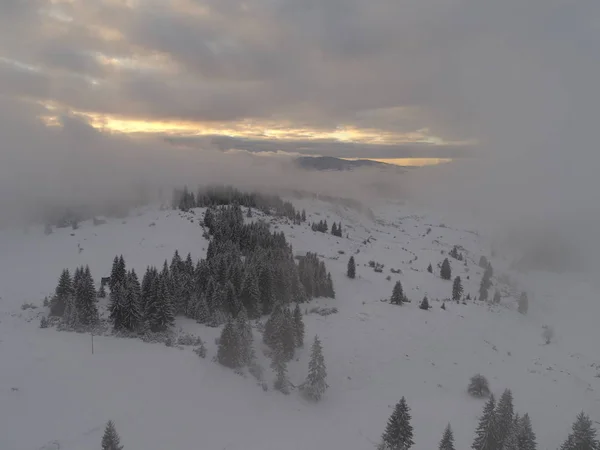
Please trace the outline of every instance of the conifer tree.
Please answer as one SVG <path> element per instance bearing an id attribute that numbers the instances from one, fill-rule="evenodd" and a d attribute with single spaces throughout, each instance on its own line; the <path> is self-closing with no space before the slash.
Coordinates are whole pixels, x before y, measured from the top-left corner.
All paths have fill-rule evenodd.
<path id="1" fill-rule="evenodd" d="M 411 419 L 410 410 L 403 396 L 400 401 L 395 407 L 394 411 L 389 419 L 385 430 L 382 436 L 382 443 L 379 448 L 382 450 L 407 450 L 414 444 L 413 439 L 413 429 L 410 423 Z"/>
<path id="2" fill-rule="evenodd" d="M 405 301 L 405 299 L 402 285 L 400 281 L 396 281 L 396 282 L 393 289 L 392 295 L 390 301 L 391 304 L 400 305 Z"/>
<path id="3" fill-rule="evenodd" d="M 125 320 L 126 311 L 125 310 L 125 301 L 126 291 L 124 286 L 120 282 L 116 282 L 110 292 L 109 317 L 115 330 L 119 330 L 126 329 Z"/>
<path id="4" fill-rule="evenodd" d="M 217 354 L 217 359 L 220 364 L 230 368 L 236 368 L 241 366 L 240 339 L 236 328 L 233 321 L 229 320 L 225 325 L 220 336 Z"/>
<path id="5" fill-rule="evenodd" d="M 456 276 L 453 283 L 452 294 L 452 299 L 458 303 L 462 297 L 463 293 L 463 288 L 460 276 Z"/>
<path id="6" fill-rule="evenodd" d="M 284 394 L 289 394 L 289 381 L 287 375 L 287 367 L 286 360 L 283 354 L 283 346 L 280 341 L 276 346 L 272 353 L 271 367 L 276 374 L 276 379 L 274 383 L 274 389 L 278 390 Z"/>
<path id="7" fill-rule="evenodd" d="M 68 329 L 76 329 L 79 325 L 79 318 L 74 295 L 67 296 L 63 318 L 63 322 Z"/>
<path id="8" fill-rule="evenodd" d="M 242 307 L 239 312 L 235 320 L 236 331 L 238 336 L 239 352 L 241 365 L 249 365 L 254 357 L 253 352 L 253 338 L 252 329 L 245 308 Z"/>
<path id="9" fill-rule="evenodd" d="M 533 431 L 530 418 L 526 412 L 520 420 L 520 423 L 518 427 L 518 437 L 517 435 L 519 450 L 536 450 L 537 446 L 535 433 Z M 583 447 L 574 447 L 578 450 L 585 448 Z M 597 448 L 593 450 L 598 450 Z"/>
<path id="10" fill-rule="evenodd" d="M 316 335 L 311 350 L 311 356 L 309 364 L 309 373 L 304 383 L 300 387 L 303 394 L 308 398 L 315 401 L 319 401 L 328 387 L 326 380 L 327 374 L 321 343 Z"/>
<path id="11" fill-rule="evenodd" d="M 76 305 L 79 321 L 83 325 L 91 325 L 96 324 L 99 318 L 96 303 L 96 292 L 93 279 L 90 272 L 89 265 L 80 270 L 78 286 L 76 293 Z"/>
<path id="12" fill-rule="evenodd" d="M 492 265 L 488 264 L 481 281 L 479 291 L 479 297 L 481 301 L 486 301 L 488 298 L 488 291 L 492 284 L 491 281 L 491 266 Z"/>
<path id="13" fill-rule="evenodd" d="M 302 222 L 305 222 L 306 220 L 306 213 L 304 209 L 303 208 L 301 215 Z"/>
<path id="14" fill-rule="evenodd" d="M 303 347 L 304 343 L 305 326 L 303 320 L 302 313 L 299 304 L 297 303 L 293 313 L 294 323 L 294 329 L 295 343 L 296 347 Z"/>
<path id="15" fill-rule="evenodd" d="M 429 310 L 429 302 L 427 296 L 425 296 L 421 302 L 419 306 L 420 309 L 425 310 Z"/>
<path id="16" fill-rule="evenodd" d="M 440 442 L 439 446 L 439 450 L 455 450 L 454 445 L 454 438 L 452 429 L 450 425 L 451 424 L 448 424 L 445 430 L 441 441 Z"/>
<path id="17" fill-rule="evenodd" d="M 210 311 L 209 311 L 206 299 L 206 295 L 204 292 L 200 297 L 197 304 L 196 315 L 195 317 L 198 323 L 204 324 L 208 324 L 210 321 Z"/>
<path id="18" fill-rule="evenodd" d="M 98 298 L 105 298 L 107 294 L 106 293 L 105 287 L 103 283 L 101 283 L 97 295 Z"/>
<path id="19" fill-rule="evenodd" d="M 499 304 L 501 301 L 501 295 L 499 291 L 497 289 L 494 294 L 493 301 L 494 304 Z"/>
<path id="20" fill-rule="evenodd" d="M 141 302 L 141 288 L 136 273 L 132 270 L 127 276 L 124 299 L 124 308 L 123 325 L 126 330 L 133 331 L 141 324 L 143 317 Z"/>
<path id="21" fill-rule="evenodd" d="M 430 263 L 427 268 L 427 270 L 429 273 L 433 273 L 433 269 L 431 263 Z"/>
<path id="22" fill-rule="evenodd" d="M 335 236 L 337 236 L 337 226 L 335 222 L 334 222 L 331 228 L 331 234 Z"/>
<path id="23" fill-rule="evenodd" d="M 489 384 L 486 378 L 480 374 L 476 374 L 470 379 L 470 383 L 468 387 L 468 391 L 472 396 L 481 398 L 486 396 L 490 394 Z"/>
<path id="24" fill-rule="evenodd" d="M 68 269 L 64 269 L 61 274 L 58 284 L 55 291 L 55 294 L 52 298 L 50 304 L 50 315 L 55 316 L 63 316 L 68 298 L 73 296 L 73 289 L 71 277 Z"/>
<path id="25" fill-rule="evenodd" d="M 164 331 L 173 325 L 174 321 L 174 313 L 170 293 L 167 284 L 168 282 L 161 274 L 156 281 L 157 283 L 157 291 L 155 300 L 152 305 L 152 311 L 148 318 L 149 323 L 151 330 L 155 332 Z"/>
<path id="26" fill-rule="evenodd" d="M 523 291 L 518 301 L 518 312 L 522 314 L 527 314 L 528 310 L 528 300 L 527 293 Z"/>
<path id="27" fill-rule="evenodd" d="M 445 258 L 441 266 L 440 273 L 440 277 L 445 280 L 450 280 L 451 278 L 451 267 L 448 258 Z"/>
<path id="28" fill-rule="evenodd" d="M 597 450 L 600 448 L 600 444 L 596 438 L 596 430 L 592 425 L 592 421 L 585 413 L 580 412 L 572 426 L 572 431 L 559 450 Z M 525 448 L 524 450 L 529 450 L 529 448 Z"/>
<path id="29" fill-rule="evenodd" d="M 480 418 L 478 426 L 476 430 L 476 435 L 472 445 L 472 450 L 495 450 L 499 449 L 496 423 L 495 406 L 495 399 L 493 393 L 484 407 L 482 415 Z"/>
<path id="30" fill-rule="evenodd" d="M 520 420 L 516 414 L 515 418 L 504 440 L 503 445 L 501 450 L 519 450 L 518 436 Z"/>
<path id="31" fill-rule="evenodd" d="M 349 260 L 347 270 L 347 274 L 348 278 L 354 279 L 356 275 L 356 268 L 355 261 L 353 256 L 351 256 Z"/>
<path id="32" fill-rule="evenodd" d="M 116 430 L 113 422 L 109 421 L 106 426 L 101 445 L 102 450 L 122 450 L 123 446 L 120 443 L 120 438 Z"/>
<path id="33" fill-rule="evenodd" d="M 498 444 L 500 449 L 503 448 L 504 443 L 510 432 L 513 427 L 513 399 L 512 392 L 508 389 L 506 389 L 501 396 L 497 406 L 496 413 L 497 434 Z"/>

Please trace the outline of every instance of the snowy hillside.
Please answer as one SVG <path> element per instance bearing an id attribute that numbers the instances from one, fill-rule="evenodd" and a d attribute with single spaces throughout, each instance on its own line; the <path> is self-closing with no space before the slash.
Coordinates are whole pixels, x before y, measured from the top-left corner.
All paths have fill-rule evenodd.
<path id="1" fill-rule="evenodd" d="M 290 381 L 297 387 L 306 377 L 311 342 L 316 333 L 322 341 L 330 387 L 321 403 L 311 404 L 294 391 L 288 397 L 271 389 L 265 393 L 251 376 L 243 377 L 213 361 L 219 329 L 210 328 L 185 318 L 177 318 L 176 327 L 200 336 L 207 345 L 208 357 L 202 360 L 188 348 L 179 349 L 132 339 L 96 335 L 92 355 L 90 335 L 39 328 L 39 318 L 47 313 L 42 299 L 52 294 L 62 269 L 88 264 L 96 283 L 109 275 L 114 256 L 122 253 L 128 266 L 141 274 L 149 264 L 159 266 L 177 250 L 196 259 L 205 257 L 208 244 L 199 225 L 205 211 L 199 208 L 187 213 L 148 208 L 98 225 L 83 221 L 78 229 L 64 228 L 45 236 L 43 228 L 0 230 L 0 449 L 15 450 L 97 450 L 106 421 L 113 419 L 126 450 L 222 450 L 371 449 L 378 442 L 394 405 L 404 395 L 412 411 L 416 450 L 436 448 L 447 423 L 453 424 L 457 448 L 469 448 L 484 403 L 465 393 L 470 376 L 479 372 L 487 377 L 495 395 L 507 388 L 513 390 L 516 411 L 530 414 L 540 449 L 556 449 L 564 440 L 577 413 L 584 411 L 600 422 L 600 355 L 597 349 L 600 333 L 596 324 L 600 309 L 592 285 L 571 275 L 528 274 L 527 279 L 508 270 L 509 260 L 490 258 L 494 268 L 493 284 L 503 295 L 500 305 L 470 301 L 463 305 L 448 301 L 443 311 L 442 300 L 452 297 L 452 282 L 440 279 L 438 266 L 454 246 L 459 245 L 467 263 L 450 258 L 453 277 L 460 275 L 466 295 L 477 296 L 483 269 L 478 266 L 480 256 L 490 257 L 490 240 L 405 205 L 390 205 L 375 210 L 376 221 L 350 209 L 315 200 L 292 200 L 297 209 L 307 209 L 308 223 L 293 225 L 286 220 L 266 217 L 274 230 L 283 231 L 297 255 L 315 251 L 331 271 L 337 298 L 313 300 L 304 305 L 307 344 L 288 365 Z M 312 231 L 308 222 L 343 222 L 343 238 Z M 398 307 L 388 302 L 395 281 L 400 279 L 410 303 Z M 515 301 L 523 288 L 531 295 L 528 315 L 518 314 Z M 259 344 L 256 349 L 270 387 L 274 377 Z M 545 346 L 541 326 L 550 324 L 557 331 L 554 341 Z M 337 307 L 338 313 L 324 316 L 309 312 L 314 306 Z M 345 277 L 349 256 L 356 258 L 356 280 Z M 433 307 L 427 312 L 417 306 L 425 295 Z M 515 280 L 513 288 L 498 281 L 503 273 Z M 385 265 L 381 273 L 368 266 L 370 261 Z M 24 303 L 32 303 L 36 308 L 21 309 Z M 255 342 L 261 342 L 258 330 L 254 329 Z"/>

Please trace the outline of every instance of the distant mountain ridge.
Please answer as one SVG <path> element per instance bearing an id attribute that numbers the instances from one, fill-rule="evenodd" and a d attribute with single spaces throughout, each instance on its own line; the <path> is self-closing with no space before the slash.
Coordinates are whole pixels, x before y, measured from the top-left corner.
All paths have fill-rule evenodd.
<path id="1" fill-rule="evenodd" d="M 347 160 L 335 157 L 325 156 L 303 156 L 297 158 L 294 160 L 295 164 L 304 169 L 309 170 L 329 170 L 344 171 L 367 167 L 374 167 L 398 170 L 402 170 L 402 168 L 394 165 L 376 161 L 365 159 L 351 160 Z"/>

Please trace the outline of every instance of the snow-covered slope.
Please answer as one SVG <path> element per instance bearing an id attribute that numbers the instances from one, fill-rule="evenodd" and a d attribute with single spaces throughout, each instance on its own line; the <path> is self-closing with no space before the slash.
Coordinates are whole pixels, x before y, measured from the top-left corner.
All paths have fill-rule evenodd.
<path id="1" fill-rule="evenodd" d="M 96 281 L 108 275 L 114 255 L 122 253 L 129 267 L 141 274 L 147 265 L 159 265 L 176 250 L 195 259 L 204 257 L 207 243 L 198 224 L 204 211 L 197 209 L 193 214 L 149 209 L 100 225 L 84 222 L 78 230 L 61 229 L 46 237 L 41 228 L 0 231 L 0 448 L 10 450 L 56 449 L 67 450 L 98 449 L 105 421 L 114 420 L 126 450 L 201 449 L 253 450 L 332 449 L 355 450 L 372 448 L 379 439 L 395 403 L 404 395 L 412 409 L 416 450 L 435 448 L 448 421 L 455 430 L 456 448 L 469 448 L 483 403 L 465 394 L 469 378 L 478 371 L 488 377 L 494 394 L 512 388 L 516 410 L 530 413 L 541 449 L 558 447 L 581 409 L 600 421 L 600 385 L 597 344 L 600 333 L 594 323 L 599 313 L 593 286 L 568 275 L 530 274 L 526 281 L 512 275 L 531 295 L 529 315 L 518 315 L 514 297 L 519 291 L 499 284 L 497 276 L 508 271 L 507 261 L 491 259 L 495 272 L 494 284 L 506 293 L 501 305 L 493 306 L 471 301 L 465 305 L 448 302 L 444 311 L 439 300 L 450 297 L 452 282 L 441 280 L 437 266 L 455 244 L 463 247 L 467 265 L 452 259 L 453 277 L 460 274 L 467 294 L 477 295 L 482 272 L 477 263 L 482 253 L 489 257 L 489 241 L 471 231 L 465 231 L 401 204 L 375 210 L 376 222 L 352 210 L 318 201 L 294 201 L 296 208 L 306 208 L 309 221 L 343 221 L 344 238 L 313 232 L 308 224 L 294 225 L 272 218 L 272 226 L 284 232 L 298 254 L 314 251 L 324 259 L 334 281 L 336 299 L 317 299 L 306 305 L 337 306 L 339 313 L 324 317 L 313 313 L 305 316 L 307 343 L 317 333 L 323 344 L 330 388 L 321 403 L 310 404 L 293 391 L 288 397 L 272 390 L 264 393 L 252 377 L 244 378 L 211 361 L 217 350 L 213 340 L 220 332 L 180 317 L 176 326 L 198 335 L 207 343 L 208 357 L 200 360 L 190 349 L 169 348 L 163 345 L 96 335 L 91 355 L 91 336 L 38 328 L 43 296 L 51 294 L 61 270 L 88 263 Z M 309 350 L 308 344 L 288 366 L 291 382 L 298 386 L 307 374 Z M 399 307 L 380 301 L 390 296 L 394 282 L 399 279 L 412 303 Z M 540 334 L 545 323 L 556 327 L 556 341 L 545 346 Z M 358 278 L 351 280 L 345 276 L 349 255 L 356 257 Z M 433 307 L 427 312 L 416 307 L 426 294 Z M 371 260 L 385 265 L 382 274 L 367 266 Z M 266 359 L 261 355 L 269 382 L 273 378 Z M 39 306 L 35 309 L 20 309 L 24 301 Z M 432 275 L 425 270 L 430 262 L 435 269 Z"/>

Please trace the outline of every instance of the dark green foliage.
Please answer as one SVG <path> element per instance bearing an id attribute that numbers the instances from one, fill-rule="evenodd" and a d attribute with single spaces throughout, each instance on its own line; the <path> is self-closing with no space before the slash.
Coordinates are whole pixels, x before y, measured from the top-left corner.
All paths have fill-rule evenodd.
<path id="1" fill-rule="evenodd" d="M 328 225 L 326 220 L 322 220 L 317 223 L 313 223 L 310 228 L 314 231 L 315 231 L 323 233 L 327 233 L 328 231 Z"/>
<path id="2" fill-rule="evenodd" d="M 347 270 L 347 277 L 353 279 L 355 278 L 356 274 L 356 268 L 355 261 L 353 256 L 351 256 L 348 263 Z"/>
<path id="3" fill-rule="evenodd" d="M 468 391 L 472 396 L 480 398 L 487 397 L 490 393 L 489 385 L 486 378 L 480 374 L 475 374 L 471 379 L 468 387 Z"/>
<path id="4" fill-rule="evenodd" d="M 452 250 L 448 253 L 451 257 L 460 261 L 463 261 L 463 257 L 462 253 L 460 253 L 457 246 L 454 246 Z"/>
<path id="5" fill-rule="evenodd" d="M 235 320 L 236 331 L 238 338 L 240 362 L 241 365 L 250 365 L 254 357 L 252 328 L 249 321 L 245 308 L 242 307 L 239 312 Z"/>
<path id="6" fill-rule="evenodd" d="M 518 301 L 518 312 L 522 314 L 527 314 L 528 310 L 528 300 L 527 293 L 523 291 Z"/>
<path id="7" fill-rule="evenodd" d="M 441 278 L 445 280 L 450 280 L 451 278 L 451 267 L 448 258 L 445 258 L 441 266 L 440 273 Z"/>
<path id="8" fill-rule="evenodd" d="M 413 429 L 410 423 L 411 419 L 410 410 L 403 396 L 400 401 L 395 407 L 394 411 L 390 417 L 386 428 L 382 436 L 382 445 L 379 447 L 384 450 L 407 450 L 414 444 L 413 439 Z"/>
<path id="9" fill-rule="evenodd" d="M 64 269 L 61 274 L 58 284 L 55 291 L 55 294 L 52 298 L 50 304 L 50 315 L 55 316 L 63 316 L 68 298 L 74 295 L 73 284 L 68 269 Z"/>
<path id="10" fill-rule="evenodd" d="M 495 401 L 493 393 L 484 407 L 482 415 L 480 418 L 475 437 L 472 446 L 471 446 L 473 450 L 496 450 L 500 449 L 498 440 L 495 407 Z"/>
<path id="11" fill-rule="evenodd" d="M 458 303 L 462 297 L 463 292 L 463 288 L 460 276 L 456 276 L 453 283 L 452 294 L 452 299 Z"/>
<path id="12" fill-rule="evenodd" d="M 520 420 L 518 423 L 518 431 L 517 435 L 518 445 L 519 450 L 536 450 L 537 446 L 535 433 L 533 431 L 529 415 L 526 413 Z M 577 450 L 581 450 L 581 447 L 576 447 Z M 593 450 L 598 450 L 597 448 Z"/>
<path id="13" fill-rule="evenodd" d="M 115 256 L 114 261 L 113 259 L 113 264 L 109 281 L 109 287 L 112 291 L 116 283 L 120 283 L 123 285 L 125 284 L 126 272 L 126 267 L 124 259 L 122 255 L 118 256 Z"/>
<path id="14" fill-rule="evenodd" d="M 121 330 L 126 328 L 124 323 L 125 321 L 125 297 L 126 293 L 125 288 L 122 283 L 116 283 L 111 290 L 109 308 L 109 317 L 115 330 Z"/>
<path id="15" fill-rule="evenodd" d="M 287 368 L 286 359 L 283 355 L 284 351 L 280 342 L 272 352 L 271 367 L 276 374 L 276 379 L 274 383 L 274 389 L 279 391 L 286 395 L 289 394 L 289 388 L 290 384 L 287 375 Z"/>
<path id="16" fill-rule="evenodd" d="M 120 438 L 116 430 L 113 422 L 109 421 L 106 426 L 104 434 L 102 438 L 101 446 L 102 450 L 122 450 L 123 446 L 120 443 Z"/>
<path id="17" fill-rule="evenodd" d="M 157 277 L 154 288 L 156 291 L 152 299 L 152 303 L 146 314 L 146 319 L 151 330 L 155 332 L 164 331 L 171 327 L 174 322 L 174 314 L 172 302 L 167 280 L 162 274 Z"/>
<path id="18" fill-rule="evenodd" d="M 402 285 L 400 281 L 396 281 L 396 282 L 393 289 L 392 295 L 390 301 L 391 304 L 400 305 L 405 302 L 405 298 Z"/>
<path id="19" fill-rule="evenodd" d="M 439 446 L 439 450 L 455 450 L 454 445 L 454 438 L 452 429 L 450 425 L 451 424 L 448 424 L 445 430 L 441 441 L 440 442 Z"/>
<path id="20" fill-rule="evenodd" d="M 429 273 L 433 273 L 433 269 L 431 264 L 429 264 L 427 268 L 427 270 Z"/>
<path id="21" fill-rule="evenodd" d="M 320 261 L 315 253 L 308 252 L 304 257 L 300 258 L 298 268 L 300 280 L 308 297 L 327 297 L 334 298 L 335 294 L 330 274 L 326 270 L 324 262 Z"/>
<path id="22" fill-rule="evenodd" d="M 331 228 L 331 234 L 338 237 L 342 237 L 342 228 L 341 223 L 340 221 L 339 225 L 334 222 Z"/>
<path id="23" fill-rule="evenodd" d="M 97 293 L 97 297 L 100 298 L 106 298 L 106 291 L 104 286 L 105 285 L 101 283 L 100 287 Z"/>
<path id="24" fill-rule="evenodd" d="M 497 406 L 496 413 L 497 438 L 499 444 L 499 448 L 502 448 L 513 426 L 513 398 L 511 390 L 506 389 L 501 396 Z"/>
<path id="25" fill-rule="evenodd" d="M 304 343 L 305 327 L 303 320 L 302 313 L 299 305 L 297 303 L 293 313 L 295 343 L 296 347 L 303 347 Z"/>
<path id="26" fill-rule="evenodd" d="M 255 271 L 248 269 L 242 283 L 240 298 L 242 304 L 247 310 L 249 317 L 256 318 L 260 316 L 260 301 L 261 299 L 257 276 Z"/>
<path id="27" fill-rule="evenodd" d="M 274 310 L 271 316 L 265 325 L 263 340 L 266 345 L 270 347 L 272 351 L 279 351 L 281 356 L 287 361 L 293 358 L 296 346 L 295 326 L 295 322 L 292 315 L 288 309 L 277 306 Z"/>
<path id="28" fill-rule="evenodd" d="M 236 368 L 242 366 L 242 358 L 240 346 L 240 337 L 233 321 L 229 320 L 225 325 L 220 336 L 217 354 L 217 361 L 224 366 L 231 368 Z"/>
<path id="29" fill-rule="evenodd" d="M 306 213 L 304 209 L 303 209 L 301 214 L 301 218 L 302 222 L 305 222 L 306 220 Z"/>
<path id="30" fill-rule="evenodd" d="M 600 449 L 600 444 L 596 438 L 597 430 L 593 427 L 591 419 L 585 413 L 581 412 L 577 417 L 576 420 L 572 426 L 572 431 L 559 450 L 596 450 Z M 524 448 L 527 444 L 527 441 L 524 441 Z M 523 450 L 530 450 L 529 446 Z"/>
<path id="31" fill-rule="evenodd" d="M 309 371 L 306 381 L 299 387 L 304 395 L 311 400 L 316 401 L 320 400 L 328 387 L 326 380 L 327 375 L 325 363 L 322 351 L 322 347 L 317 335 L 315 338 L 311 350 L 311 356 L 309 364 Z"/>
<path id="32" fill-rule="evenodd" d="M 96 303 L 96 291 L 94 285 L 94 281 L 91 275 L 89 267 L 87 266 L 84 268 L 80 268 L 77 278 L 77 283 L 74 284 L 75 294 L 75 305 L 77 310 L 78 320 L 81 325 L 87 326 L 96 324 L 99 318 Z"/>
<path id="33" fill-rule="evenodd" d="M 420 309 L 425 310 L 429 310 L 430 307 L 429 302 L 427 297 L 425 296 L 421 302 L 419 306 Z"/>

